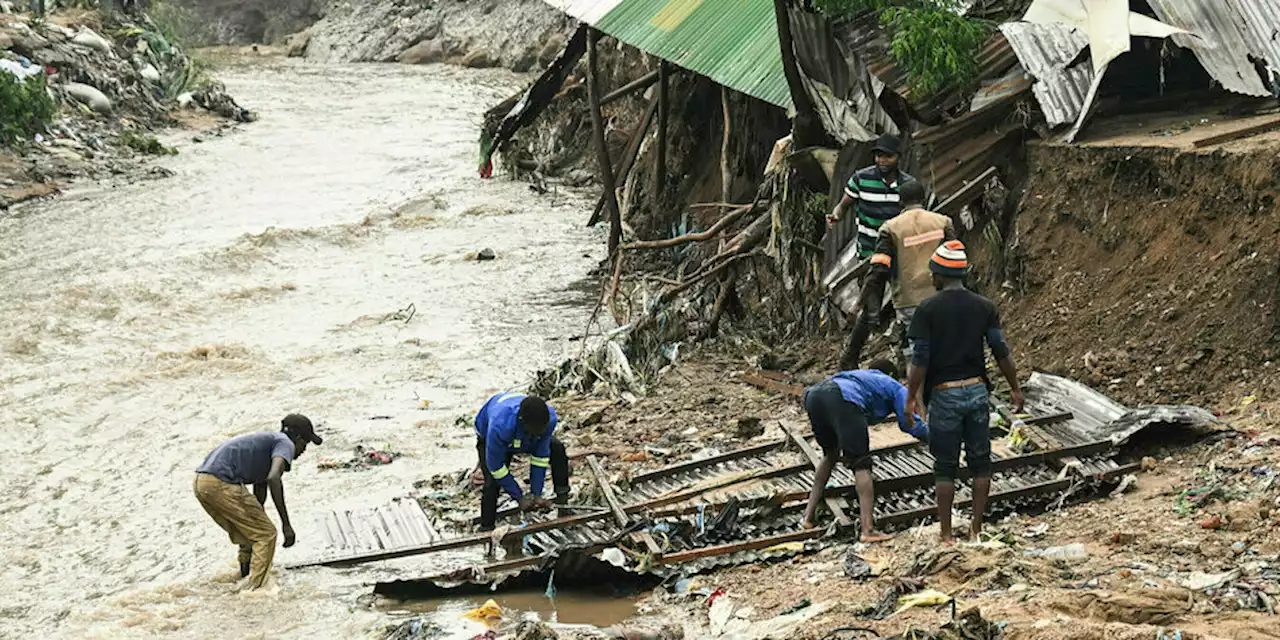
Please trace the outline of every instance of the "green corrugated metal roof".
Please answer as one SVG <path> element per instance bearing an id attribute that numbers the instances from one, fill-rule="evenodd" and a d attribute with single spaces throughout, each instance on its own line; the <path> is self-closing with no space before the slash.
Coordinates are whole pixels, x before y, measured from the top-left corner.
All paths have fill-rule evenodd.
<path id="1" fill-rule="evenodd" d="M 551 4 L 625 43 L 684 68 L 706 76 L 725 86 L 787 109 L 792 107 L 789 89 L 784 74 L 772 0 L 547 0 Z"/>

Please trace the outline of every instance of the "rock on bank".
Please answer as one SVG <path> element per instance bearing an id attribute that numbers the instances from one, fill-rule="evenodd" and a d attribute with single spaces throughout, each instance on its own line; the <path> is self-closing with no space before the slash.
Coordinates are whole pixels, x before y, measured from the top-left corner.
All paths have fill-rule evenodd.
<path id="1" fill-rule="evenodd" d="M 575 21 L 540 0 L 439 0 L 434 2 L 417 0 L 336 0 L 329 7 L 324 18 L 312 27 L 299 51 L 308 59 L 331 62 L 400 62 L 414 64 L 449 62 L 476 67 L 502 66 L 518 71 L 529 71 L 541 61 L 550 61 L 561 49 Z"/>

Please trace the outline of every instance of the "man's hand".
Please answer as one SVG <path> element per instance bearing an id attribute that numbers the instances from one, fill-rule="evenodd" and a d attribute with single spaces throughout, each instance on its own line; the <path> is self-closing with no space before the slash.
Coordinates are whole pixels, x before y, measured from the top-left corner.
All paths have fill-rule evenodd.
<path id="1" fill-rule="evenodd" d="M 826 219 L 829 228 L 833 227 L 839 222 L 841 215 L 839 205 L 831 211 L 831 212 L 827 214 Z"/>
<path id="2" fill-rule="evenodd" d="M 905 405 L 905 411 L 906 411 L 908 420 L 912 420 L 911 416 L 921 415 L 919 411 L 919 404 L 915 396 L 909 396 Z"/>
<path id="3" fill-rule="evenodd" d="M 531 494 L 523 494 L 518 502 L 520 511 L 527 511 L 531 509 L 535 502 L 535 497 Z"/>
<path id="4" fill-rule="evenodd" d="M 1020 388 L 1012 390 L 1012 399 L 1014 411 L 1017 415 L 1023 413 L 1025 403 L 1023 394 Z"/>
<path id="5" fill-rule="evenodd" d="M 284 540 L 283 545 L 286 548 L 292 547 L 296 541 L 296 535 L 291 526 L 285 526 L 283 529 Z"/>

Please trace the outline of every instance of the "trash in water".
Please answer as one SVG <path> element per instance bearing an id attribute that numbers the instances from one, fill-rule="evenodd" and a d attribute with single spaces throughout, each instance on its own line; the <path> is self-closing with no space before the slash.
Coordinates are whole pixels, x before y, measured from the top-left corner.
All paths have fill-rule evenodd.
<path id="1" fill-rule="evenodd" d="M 336 460 L 328 458 L 321 458 L 317 464 L 317 468 L 323 470 L 342 469 L 357 470 L 389 464 L 401 456 L 401 453 L 384 449 L 380 450 L 366 447 L 358 444 L 353 451 L 353 458 L 346 460 Z"/>
<path id="2" fill-rule="evenodd" d="M 481 606 L 463 613 L 463 617 L 473 620 L 480 621 L 500 619 L 502 615 L 502 610 L 494 599 L 489 599 Z"/>

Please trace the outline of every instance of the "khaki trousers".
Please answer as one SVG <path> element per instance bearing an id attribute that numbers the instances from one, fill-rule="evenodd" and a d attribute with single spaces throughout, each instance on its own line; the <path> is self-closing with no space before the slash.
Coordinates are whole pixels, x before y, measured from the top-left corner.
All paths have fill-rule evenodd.
<path id="1" fill-rule="evenodd" d="M 195 476 L 194 491 L 197 499 L 205 510 L 220 527 L 228 533 L 232 542 L 240 546 L 239 563 L 251 562 L 248 588 L 255 589 L 262 587 L 265 582 L 273 560 L 277 538 L 277 531 L 265 510 L 246 486 L 228 483 L 212 475 L 200 473 Z"/>

